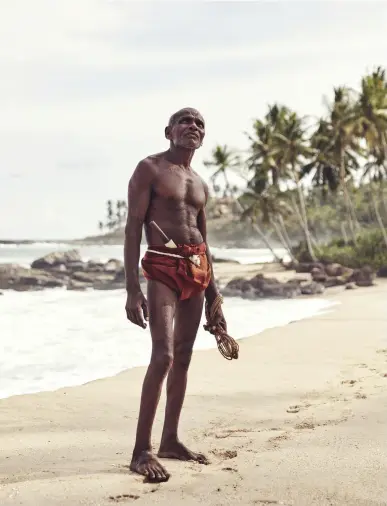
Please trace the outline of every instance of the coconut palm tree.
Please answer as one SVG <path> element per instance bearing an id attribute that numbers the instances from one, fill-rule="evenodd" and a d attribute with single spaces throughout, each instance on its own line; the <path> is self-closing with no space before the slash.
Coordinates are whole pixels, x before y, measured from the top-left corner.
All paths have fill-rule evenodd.
<path id="1" fill-rule="evenodd" d="M 291 175 L 293 181 L 296 185 L 300 208 L 301 223 L 304 233 L 309 254 L 313 261 L 317 260 L 313 247 L 311 234 L 309 229 L 305 201 L 305 197 L 300 176 L 301 174 L 300 169 L 304 163 L 304 160 L 310 158 L 314 153 L 313 149 L 309 146 L 305 124 L 305 118 L 299 117 L 296 113 L 289 110 L 282 126 L 282 130 L 275 133 L 276 144 L 280 147 L 282 154 L 282 162 L 287 168 L 286 173 Z"/>
<path id="2" fill-rule="evenodd" d="M 247 134 L 250 142 L 249 156 L 247 160 L 248 169 L 251 174 L 249 185 L 250 188 L 259 193 L 265 190 L 271 184 L 278 188 L 280 182 L 284 177 L 283 171 L 286 167 L 283 163 L 283 153 L 276 139 L 276 133 L 281 132 L 285 123 L 289 110 L 284 106 L 276 104 L 268 106 L 268 110 L 263 120 L 258 119 L 253 122 L 253 135 Z"/>
<path id="3" fill-rule="evenodd" d="M 216 186 L 216 182 L 219 177 L 223 176 L 225 187 L 225 191 L 232 195 L 235 195 L 235 187 L 231 186 L 227 175 L 230 170 L 238 170 L 241 162 L 239 156 L 234 153 L 226 146 L 216 146 L 212 153 L 212 159 L 204 162 L 205 166 L 214 168 L 215 170 L 211 177 L 212 183 L 215 191 Z M 257 222 L 250 216 L 247 217 L 267 248 L 271 251 L 275 260 L 280 262 L 280 259 L 274 250 L 267 237 Z M 234 199 L 237 208 L 241 214 L 241 216 L 244 215 L 245 209 L 238 198 Z"/>
<path id="4" fill-rule="evenodd" d="M 224 196 L 233 194 L 234 186 L 230 184 L 228 175 L 230 171 L 237 171 L 240 166 L 240 157 L 226 145 L 221 146 L 217 145 L 213 150 L 211 154 L 212 158 L 209 160 L 204 161 L 204 165 L 209 168 L 213 168 L 215 169 L 210 178 L 214 191 L 217 186 L 218 177 L 222 177 L 224 182 Z"/>
<path id="5" fill-rule="evenodd" d="M 354 208 L 348 189 L 348 183 L 352 180 L 355 173 L 359 168 L 359 159 L 364 154 L 357 131 L 356 104 L 354 93 L 348 87 L 338 87 L 334 89 L 334 96 L 332 104 L 329 107 L 329 112 L 328 123 L 326 132 L 328 141 L 323 156 L 329 163 L 337 174 L 344 199 L 345 208 L 353 240 L 356 241 L 356 233 L 360 227 L 355 213 Z"/>

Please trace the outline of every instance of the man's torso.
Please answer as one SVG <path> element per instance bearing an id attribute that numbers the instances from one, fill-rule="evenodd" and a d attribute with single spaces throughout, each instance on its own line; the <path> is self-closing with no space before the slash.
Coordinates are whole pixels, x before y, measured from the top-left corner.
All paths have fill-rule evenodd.
<path id="1" fill-rule="evenodd" d="M 206 189 L 203 180 L 192 170 L 170 163 L 165 157 L 165 153 L 149 156 L 148 160 L 156 169 L 156 176 L 152 185 L 151 197 L 144 225 L 148 244 L 152 246 L 164 245 L 164 241 L 160 234 L 153 228 L 148 225 L 153 220 L 168 237 L 178 244 L 198 244 L 202 242 L 203 238 L 197 226 L 198 215 L 205 205 L 206 201 Z"/>

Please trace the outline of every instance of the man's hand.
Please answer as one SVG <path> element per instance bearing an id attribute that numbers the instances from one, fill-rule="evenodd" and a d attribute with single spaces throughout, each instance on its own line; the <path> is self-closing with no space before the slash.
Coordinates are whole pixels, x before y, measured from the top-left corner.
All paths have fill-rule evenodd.
<path id="1" fill-rule="evenodd" d="M 215 326 L 219 325 L 226 333 L 227 331 L 227 324 L 224 316 L 221 307 L 219 307 L 214 317 L 214 324 Z"/>
<path id="2" fill-rule="evenodd" d="M 148 321 L 148 307 L 146 299 L 140 289 L 138 289 L 132 292 L 128 292 L 127 299 L 125 307 L 128 320 L 137 325 L 145 329 L 147 326 L 145 321 Z"/>
<path id="3" fill-rule="evenodd" d="M 216 326 L 219 325 L 226 333 L 227 331 L 227 324 L 220 304 L 214 316 L 213 320 L 211 320 L 211 322 L 212 326 Z M 208 296 L 207 298 L 206 296 L 206 302 L 208 305 L 209 310 L 211 311 L 211 307 L 216 297 L 212 296 Z"/>

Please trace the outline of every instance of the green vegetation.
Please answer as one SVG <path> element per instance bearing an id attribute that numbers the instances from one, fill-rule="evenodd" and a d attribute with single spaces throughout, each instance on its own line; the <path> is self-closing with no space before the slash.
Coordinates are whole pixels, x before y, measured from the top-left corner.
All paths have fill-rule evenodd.
<path id="1" fill-rule="evenodd" d="M 334 239 L 327 244 L 319 245 L 317 251 L 319 260 L 325 263 L 338 263 L 353 268 L 359 268 L 368 265 L 377 271 L 382 267 L 387 266 L 387 249 L 384 241 L 382 232 L 377 230 L 366 231 L 358 235 L 356 243 L 353 241 L 346 242 L 342 239 Z M 306 246 L 305 241 L 294 248 L 294 253 L 297 259 L 302 262 L 309 262 L 311 259 Z"/>
<path id="2" fill-rule="evenodd" d="M 227 146 L 216 146 L 205 166 L 213 169 L 211 180 L 215 194 L 219 194 L 219 179 L 223 178 L 224 195 L 233 196 L 238 204 L 242 218 L 250 221 L 259 235 L 269 247 L 274 233 L 293 258 L 326 259 L 354 266 L 367 263 L 376 267 L 387 264 L 387 233 L 384 225 L 387 221 L 387 84 L 385 70 L 379 67 L 361 79 L 358 91 L 345 87 L 334 88 L 332 97 L 328 100 L 324 117 L 318 118 L 302 117 L 282 104 L 269 105 L 266 116 L 253 122 L 252 131 L 246 134 L 249 140 L 249 149 L 242 153 L 234 151 Z M 246 185 L 239 197 L 228 181 L 231 170 L 245 177 Z M 303 244 L 296 248 L 294 244 L 302 238 Z"/>

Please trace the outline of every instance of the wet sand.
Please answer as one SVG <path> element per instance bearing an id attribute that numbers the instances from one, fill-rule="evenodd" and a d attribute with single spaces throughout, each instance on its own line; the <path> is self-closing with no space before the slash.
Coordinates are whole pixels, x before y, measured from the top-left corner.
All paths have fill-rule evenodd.
<path id="1" fill-rule="evenodd" d="M 333 311 L 240 341 L 240 360 L 231 362 L 224 360 L 217 350 L 197 351 L 194 356 L 182 422 L 181 439 L 194 450 L 207 451 L 212 465 L 163 461 L 173 475 L 168 483 L 159 485 L 144 484 L 142 478 L 131 474 L 127 467 L 131 453 L 144 368 L 133 369 L 115 377 L 55 392 L 15 397 L 0 401 L 1 454 L 0 459 L 0 505 L 5 506 L 106 506 L 117 504 L 204 505 L 209 506 L 240 505 L 345 506 L 387 506 L 387 284 L 378 281 L 378 287 L 328 293 L 328 298 L 342 302 Z M 158 412 L 154 433 L 155 447 L 159 441 L 165 400 L 163 396 Z"/>

